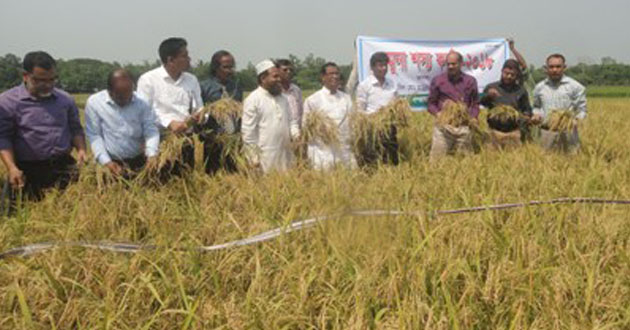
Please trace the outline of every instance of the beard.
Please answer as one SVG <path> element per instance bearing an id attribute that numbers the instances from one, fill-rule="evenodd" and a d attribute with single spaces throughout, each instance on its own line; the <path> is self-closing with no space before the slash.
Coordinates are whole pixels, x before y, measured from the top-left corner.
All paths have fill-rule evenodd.
<path id="1" fill-rule="evenodd" d="M 274 96 L 277 96 L 281 94 L 282 90 L 282 88 L 280 84 L 276 84 L 269 87 L 268 92 Z"/>

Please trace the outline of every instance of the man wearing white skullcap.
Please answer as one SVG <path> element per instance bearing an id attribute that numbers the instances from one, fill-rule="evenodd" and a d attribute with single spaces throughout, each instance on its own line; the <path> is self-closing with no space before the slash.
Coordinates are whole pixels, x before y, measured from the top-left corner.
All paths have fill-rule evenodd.
<path id="1" fill-rule="evenodd" d="M 255 66 L 259 87 L 255 90 L 245 99 L 244 104 L 241 130 L 248 159 L 252 165 L 261 167 L 264 173 L 272 171 L 285 171 L 292 167 L 294 163 L 293 150 L 291 146 L 291 138 L 297 138 L 299 131 L 298 121 L 292 118 L 287 100 L 282 94 L 279 69 L 272 60 L 263 60 Z"/>

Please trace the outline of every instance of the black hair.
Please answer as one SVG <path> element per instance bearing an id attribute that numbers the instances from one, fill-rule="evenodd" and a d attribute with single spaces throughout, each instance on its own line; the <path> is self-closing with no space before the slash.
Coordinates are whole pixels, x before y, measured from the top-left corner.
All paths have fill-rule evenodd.
<path id="1" fill-rule="evenodd" d="M 219 50 L 213 54 L 210 64 L 210 75 L 214 77 L 215 76 L 217 71 L 220 66 L 220 60 L 225 56 L 229 56 L 233 57 L 232 54 L 225 50 Z"/>
<path id="2" fill-rule="evenodd" d="M 159 47 L 158 52 L 162 63 L 165 64 L 167 63 L 169 57 L 173 57 L 177 56 L 182 49 L 187 46 L 187 42 L 184 38 L 172 37 L 162 41 Z"/>
<path id="3" fill-rule="evenodd" d="M 328 62 L 323 65 L 322 66 L 320 70 L 320 75 L 325 75 L 328 67 L 334 67 L 338 68 L 338 65 L 336 63 L 332 62 Z"/>
<path id="4" fill-rule="evenodd" d="M 56 67 L 56 61 L 47 53 L 43 51 L 33 51 L 35 52 L 30 52 L 26 54 L 23 60 L 23 68 L 27 73 L 32 73 L 35 67 L 39 67 L 46 70 L 49 70 Z"/>
<path id="5" fill-rule="evenodd" d="M 458 59 L 458 61 L 460 64 L 463 63 L 464 57 L 463 59 L 463 55 L 459 52 L 452 50 L 449 52 L 449 56 L 451 54 L 456 54 Z"/>
<path id="6" fill-rule="evenodd" d="M 548 56 L 545 63 L 546 63 L 552 58 L 558 58 L 562 59 L 564 65 L 565 63 L 566 65 L 566 61 L 565 57 L 561 54 L 559 53 L 555 53 Z"/>
<path id="7" fill-rule="evenodd" d="M 276 59 L 275 62 L 277 66 L 293 66 L 293 62 L 291 60 L 287 59 Z"/>
<path id="8" fill-rule="evenodd" d="M 384 52 L 377 52 L 373 54 L 370 59 L 370 67 L 374 67 L 377 63 L 383 63 L 387 64 L 389 61 L 389 59 L 386 53 Z"/>

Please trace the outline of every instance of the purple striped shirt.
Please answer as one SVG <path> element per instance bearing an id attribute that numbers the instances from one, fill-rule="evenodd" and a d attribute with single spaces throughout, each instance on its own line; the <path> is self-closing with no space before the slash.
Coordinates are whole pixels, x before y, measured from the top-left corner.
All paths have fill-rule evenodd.
<path id="1" fill-rule="evenodd" d="M 447 72 L 435 77 L 431 82 L 428 100 L 428 110 L 431 114 L 435 115 L 440 112 L 443 104 L 446 100 L 451 100 L 457 102 L 462 102 L 468 106 L 468 111 L 471 117 L 477 118 L 479 113 L 479 104 L 478 87 L 476 79 L 468 74 L 462 73 L 460 77 L 455 81 L 450 81 Z"/>
<path id="2" fill-rule="evenodd" d="M 79 113 L 73 98 L 65 92 L 55 88 L 52 93 L 51 97 L 43 100 L 38 100 L 31 95 L 23 84 L 22 84 L 0 94 L 0 149 L 5 150 L 10 149 L 14 151 L 16 161 L 34 161 L 45 160 L 68 153 L 72 150 L 72 138 L 76 136 L 83 136 L 83 131 L 79 117 Z"/>

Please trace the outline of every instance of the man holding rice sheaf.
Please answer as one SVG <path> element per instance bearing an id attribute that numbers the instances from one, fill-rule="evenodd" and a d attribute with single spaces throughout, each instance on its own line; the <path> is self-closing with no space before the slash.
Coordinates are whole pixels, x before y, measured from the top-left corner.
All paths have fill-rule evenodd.
<path id="1" fill-rule="evenodd" d="M 228 152 L 227 148 L 223 143 L 222 138 L 230 138 L 238 135 L 240 139 L 241 117 L 236 115 L 226 115 L 225 118 L 217 118 L 208 113 L 208 117 L 202 129 L 209 132 L 200 134 L 204 140 L 204 151 L 205 167 L 206 173 L 211 174 L 216 173 L 219 169 L 223 169 L 227 172 L 235 172 L 237 169 L 236 161 Z M 234 78 L 235 62 L 233 55 L 225 50 L 221 50 L 214 53 L 211 59 L 210 66 L 210 77 L 200 82 L 202 100 L 206 105 L 229 98 L 237 102 L 243 102 L 243 93 L 241 88 L 238 83 Z"/>
<path id="2" fill-rule="evenodd" d="M 479 112 L 479 102 L 477 81 L 473 76 L 463 73 L 461 69 L 464 57 L 458 52 L 450 51 L 446 58 L 447 72 L 433 78 L 431 82 L 428 100 L 428 111 L 436 117 L 436 123 L 433 130 L 432 143 L 430 154 L 430 159 L 435 160 L 445 155 L 457 152 L 467 153 L 472 151 L 472 141 L 471 126 L 476 125 Z"/>
<path id="3" fill-rule="evenodd" d="M 117 69 L 108 74 L 107 89 L 92 95 L 87 99 L 85 110 L 86 132 L 96 161 L 101 165 L 106 167 L 112 175 L 127 177 L 142 170 L 145 166 L 150 169 L 154 169 L 157 164 L 158 147 L 160 138 L 153 111 L 148 104 L 133 92 L 134 84 L 130 73 L 123 69 Z"/>
<path id="4" fill-rule="evenodd" d="M 532 115 L 532 111 L 527 91 L 520 81 L 522 77 L 521 67 L 518 61 L 509 58 L 504 64 L 501 73 L 501 79 L 486 86 L 483 96 L 480 103 L 489 109 L 487 121 L 490 128 L 490 133 L 492 144 L 499 147 L 510 146 L 519 146 L 528 131 L 528 122 Z"/>
<path id="5" fill-rule="evenodd" d="M 312 139 L 308 139 L 308 148 L 307 152 L 310 163 L 315 169 L 322 170 L 330 169 L 336 165 L 341 165 L 347 168 L 356 168 L 356 161 L 352 152 L 351 145 L 350 118 L 353 106 L 350 96 L 339 89 L 341 81 L 339 68 L 334 62 L 328 62 L 321 67 L 320 76 L 323 87 L 305 100 L 304 105 L 304 123 L 302 129 L 302 134 L 309 134 L 311 129 L 316 130 L 318 125 L 324 136 L 317 136 L 313 134 Z M 326 136 L 330 136 L 332 141 L 324 141 Z"/>
<path id="6" fill-rule="evenodd" d="M 138 80 L 137 92 L 152 108 L 156 114 L 158 126 L 164 135 L 172 134 L 179 136 L 192 134 L 193 124 L 199 120 L 199 111 L 203 106 L 199 82 L 193 74 L 186 72 L 190 67 L 190 60 L 186 39 L 173 37 L 165 40 L 160 44 L 158 51 L 162 66 L 145 73 Z M 181 156 L 170 164 L 169 173 L 176 175 L 181 175 L 183 168 L 194 168 L 194 145 L 186 142 L 181 149 Z M 165 137 L 164 142 L 169 138 Z"/>
<path id="7" fill-rule="evenodd" d="M 291 115 L 286 97 L 282 95 L 281 79 L 278 66 L 272 60 L 264 60 L 256 65 L 256 70 L 259 87 L 250 94 L 244 101 L 243 110 L 242 127 L 241 131 L 246 155 L 250 164 L 255 168 L 261 168 L 264 173 L 275 171 L 285 171 L 291 168 L 294 164 L 293 150 L 291 140 L 297 138 L 299 131 L 297 120 Z"/>
<path id="8" fill-rule="evenodd" d="M 586 118 L 587 111 L 586 90 L 580 83 L 564 74 L 566 67 L 565 57 L 561 54 L 553 54 L 547 57 L 545 67 L 547 78 L 536 85 L 534 92 L 533 121 L 541 124 L 541 146 L 548 150 L 560 150 L 572 153 L 579 151 L 580 144 L 577 123 Z"/>
<path id="9" fill-rule="evenodd" d="M 375 52 L 370 59 L 370 65 L 372 74 L 359 84 L 356 91 L 356 103 L 358 112 L 365 115 L 371 115 L 375 114 L 382 108 L 394 101 L 397 96 L 397 89 L 394 81 L 386 77 L 388 69 L 389 58 L 385 52 Z M 399 162 L 398 152 L 397 127 L 391 124 L 388 134 L 379 137 L 378 143 L 382 145 L 381 152 L 379 152 L 373 148 L 363 148 L 366 150 L 361 150 L 358 161 L 363 165 L 374 165 L 381 158 L 384 163 L 389 163 L 395 165 Z"/>

